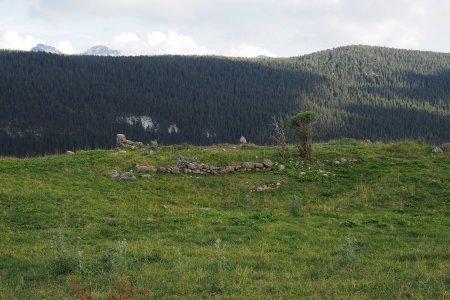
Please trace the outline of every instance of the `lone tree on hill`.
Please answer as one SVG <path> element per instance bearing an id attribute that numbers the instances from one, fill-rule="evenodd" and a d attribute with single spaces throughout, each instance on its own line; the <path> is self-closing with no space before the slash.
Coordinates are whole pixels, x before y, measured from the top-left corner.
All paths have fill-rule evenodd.
<path id="1" fill-rule="evenodd" d="M 309 158 L 311 154 L 311 150 L 313 130 L 312 125 L 315 119 L 315 113 L 310 111 L 305 111 L 299 113 L 296 115 L 289 118 L 289 125 L 294 129 L 300 140 L 300 142 L 298 146 L 299 150 L 299 155 L 303 158 Z"/>

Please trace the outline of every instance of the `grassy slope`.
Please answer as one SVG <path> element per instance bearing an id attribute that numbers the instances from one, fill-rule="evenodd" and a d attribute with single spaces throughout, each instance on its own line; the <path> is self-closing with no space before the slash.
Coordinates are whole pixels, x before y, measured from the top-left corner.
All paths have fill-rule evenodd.
<path id="1" fill-rule="evenodd" d="M 179 155 L 196 156 L 208 163 L 219 165 L 259 160 L 264 157 L 275 157 L 275 149 L 255 146 L 234 150 L 228 145 L 209 147 L 163 147 L 158 155 L 149 155 L 133 152 L 122 155 L 103 150 L 80 152 L 72 156 L 53 156 L 26 159 L 0 158 L 0 297 L 29 299 L 82 297 L 91 294 L 101 299 L 118 294 L 121 287 L 133 288 L 126 293 L 136 296 L 197 298 L 214 296 L 228 298 L 376 298 L 380 299 L 405 298 L 445 299 L 450 297 L 450 154 L 432 155 L 430 147 L 410 142 L 376 145 L 342 140 L 326 144 L 315 145 L 313 160 L 306 162 L 291 161 L 285 173 L 276 171 L 215 176 L 200 176 L 155 174 L 150 177 L 128 182 L 119 182 L 104 175 L 111 169 L 128 170 L 136 162 L 152 165 L 172 165 Z M 249 192 L 257 183 L 282 181 L 281 189 L 253 193 Z M 341 158 L 360 160 L 356 163 L 343 165 L 322 165 L 323 160 Z M 289 212 L 295 195 L 301 200 L 300 215 L 296 217 Z M 61 246 L 59 259 L 49 241 Z M 317 173 L 318 168 L 336 175 L 327 177 Z"/>

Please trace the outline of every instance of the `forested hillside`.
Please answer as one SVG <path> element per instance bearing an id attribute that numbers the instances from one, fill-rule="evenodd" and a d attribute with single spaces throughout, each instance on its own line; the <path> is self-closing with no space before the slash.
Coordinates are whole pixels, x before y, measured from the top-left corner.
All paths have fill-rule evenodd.
<path id="1" fill-rule="evenodd" d="M 0 51 L 0 155 L 27 155 L 48 153 L 81 148 L 112 147 L 116 133 L 122 132 L 132 139 L 146 142 L 156 139 L 160 143 L 181 143 L 208 144 L 222 142 L 237 142 L 242 134 L 253 143 L 270 143 L 270 122 L 272 116 L 292 114 L 302 109 L 310 109 L 318 112 L 317 139 L 324 140 L 340 137 L 389 140 L 422 137 L 434 143 L 450 140 L 450 54 L 444 54 L 362 46 L 349 46 L 298 57 L 271 59 L 242 59 L 219 57 L 173 56 L 141 57 L 113 57 L 65 56 L 40 53 Z"/>

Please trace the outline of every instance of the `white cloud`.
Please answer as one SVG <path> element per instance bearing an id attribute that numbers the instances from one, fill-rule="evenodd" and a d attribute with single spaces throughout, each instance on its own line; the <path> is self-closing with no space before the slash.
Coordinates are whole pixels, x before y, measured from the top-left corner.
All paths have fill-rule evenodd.
<path id="1" fill-rule="evenodd" d="M 72 44 L 68 41 L 63 41 L 59 42 L 57 47 L 56 48 L 60 51 L 65 54 L 75 54 L 75 49 Z"/>
<path id="2" fill-rule="evenodd" d="M 231 47 L 230 51 L 230 55 L 232 56 L 243 57 L 256 57 L 260 55 L 262 55 L 271 57 L 275 57 L 279 56 L 265 48 L 260 47 L 246 44 L 241 44 L 235 47 Z"/>
<path id="3" fill-rule="evenodd" d="M 157 46 L 164 44 L 167 40 L 167 36 L 163 33 L 158 31 L 154 32 L 152 32 L 147 34 L 147 40 L 148 44 L 154 47 Z"/>
<path id="4" fill-rule="evenodd" d="M 95 41 L 120 50 L 124 53 L 136 55 L 147 54 L 207 54 L 214 53 L 239 56 L 274 55 L 292 56 L 349 44 L 367 44 L 450 52 L 450 39 L 446 39 L 446 28 L 450 27 L 450 0 L 444 0 L 253 0 L 83 0 L 0 0 L 0 45 L 13 44 L 15 49 L 38 36 L 57 45 L 57 41 L 69 40 L 78 49 L 84 49 L 93 45 Z M 19 37 L 8 38 L 8 43 L 1 35 L 7 28 L 19 33 Z"/>
<path id="5" fill-rule="evenodd" d="M 411 25 L 410 27 L 394 19 L 386 19 L 372 22 L 362 23 L 358 21 L 349 21 L 333 20 L 327 25 L 333 28 L 333 38 L 340 41 L 343 45 L 350 44 L 360 44 L 386 46 L 401 48 L 416 48 L 420 46 L 423 34 L 419 27 Z M 326 35 L 326 29 L 322 27 L 322 36 Z"/>
<path id="6" fill-rule="evenodd" d="M 34 37 L 30 35 L 19 35 L 16 31 L 10 30 L 6 30 L 0 38 L 0 48 L 6 49 L 19 50 L 29 50 L 37 44 L 40 43 L 44 43 L 44 40 Z"/>
<path id="7" fill-rule="evenodd" d="M 164 54 L 183 55 L 200 55 L 213 54 L 215 52 L 205 47 L 200 46 L 192 37 L 185 35 L 176 33 L 175 31 L 170 31 L 166 33 L 158 31 L 152 31 L 154 32 L 147 33 L 145 38 L 140 38 L 136 33 L 128 32 L 122 33 L 113 37 L 112 41 L 104 43 L 111 47 L 119 50 L 126 55 L 160 55 Z"/>
<path id="8" fill-rule="evenodd" d="M 123 33 L 122 33 L 113 37 L 114 42 L 123 43 L 139 42 L 141 41 L 139 37 L 134 33 L 130 32 L 125 32 Z"/>

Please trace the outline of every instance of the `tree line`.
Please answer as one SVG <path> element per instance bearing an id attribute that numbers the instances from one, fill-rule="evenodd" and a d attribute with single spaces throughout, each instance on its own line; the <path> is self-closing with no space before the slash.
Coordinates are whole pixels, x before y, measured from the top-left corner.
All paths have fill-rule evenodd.
<path id="1" fill-rule="evenodd" d="M 245 59 L 207 56 L 104 57 L 55 55 L 43 53 L 0 51 L 0 155 L 33 155 L 85 148 L 108 148 L 113 146 L 115 133 L 124 133 L 131 139 L 146 142 L 157 139 L 162 144 L 183 143 L 201 144 L 224 143 L 236 143 L 243 134 L 251 143 L 271 143 L 271 123 L 273 115 L 286 116 L 301 110 L 316 111 L 315 140 L 326 140 L 343 137 L 366 139 L 392 140 L 422 137 L 431 142 L 438 143 L 450 140 L 450 55 L 437 53 L 362 46 L 349 46 L 298 57 L 287 58 Z M 142 127 L 140 116 L 149 116 L 156 127 Z M 175 124 L 178 132 L 169 133 L 169 128 Z"/>

